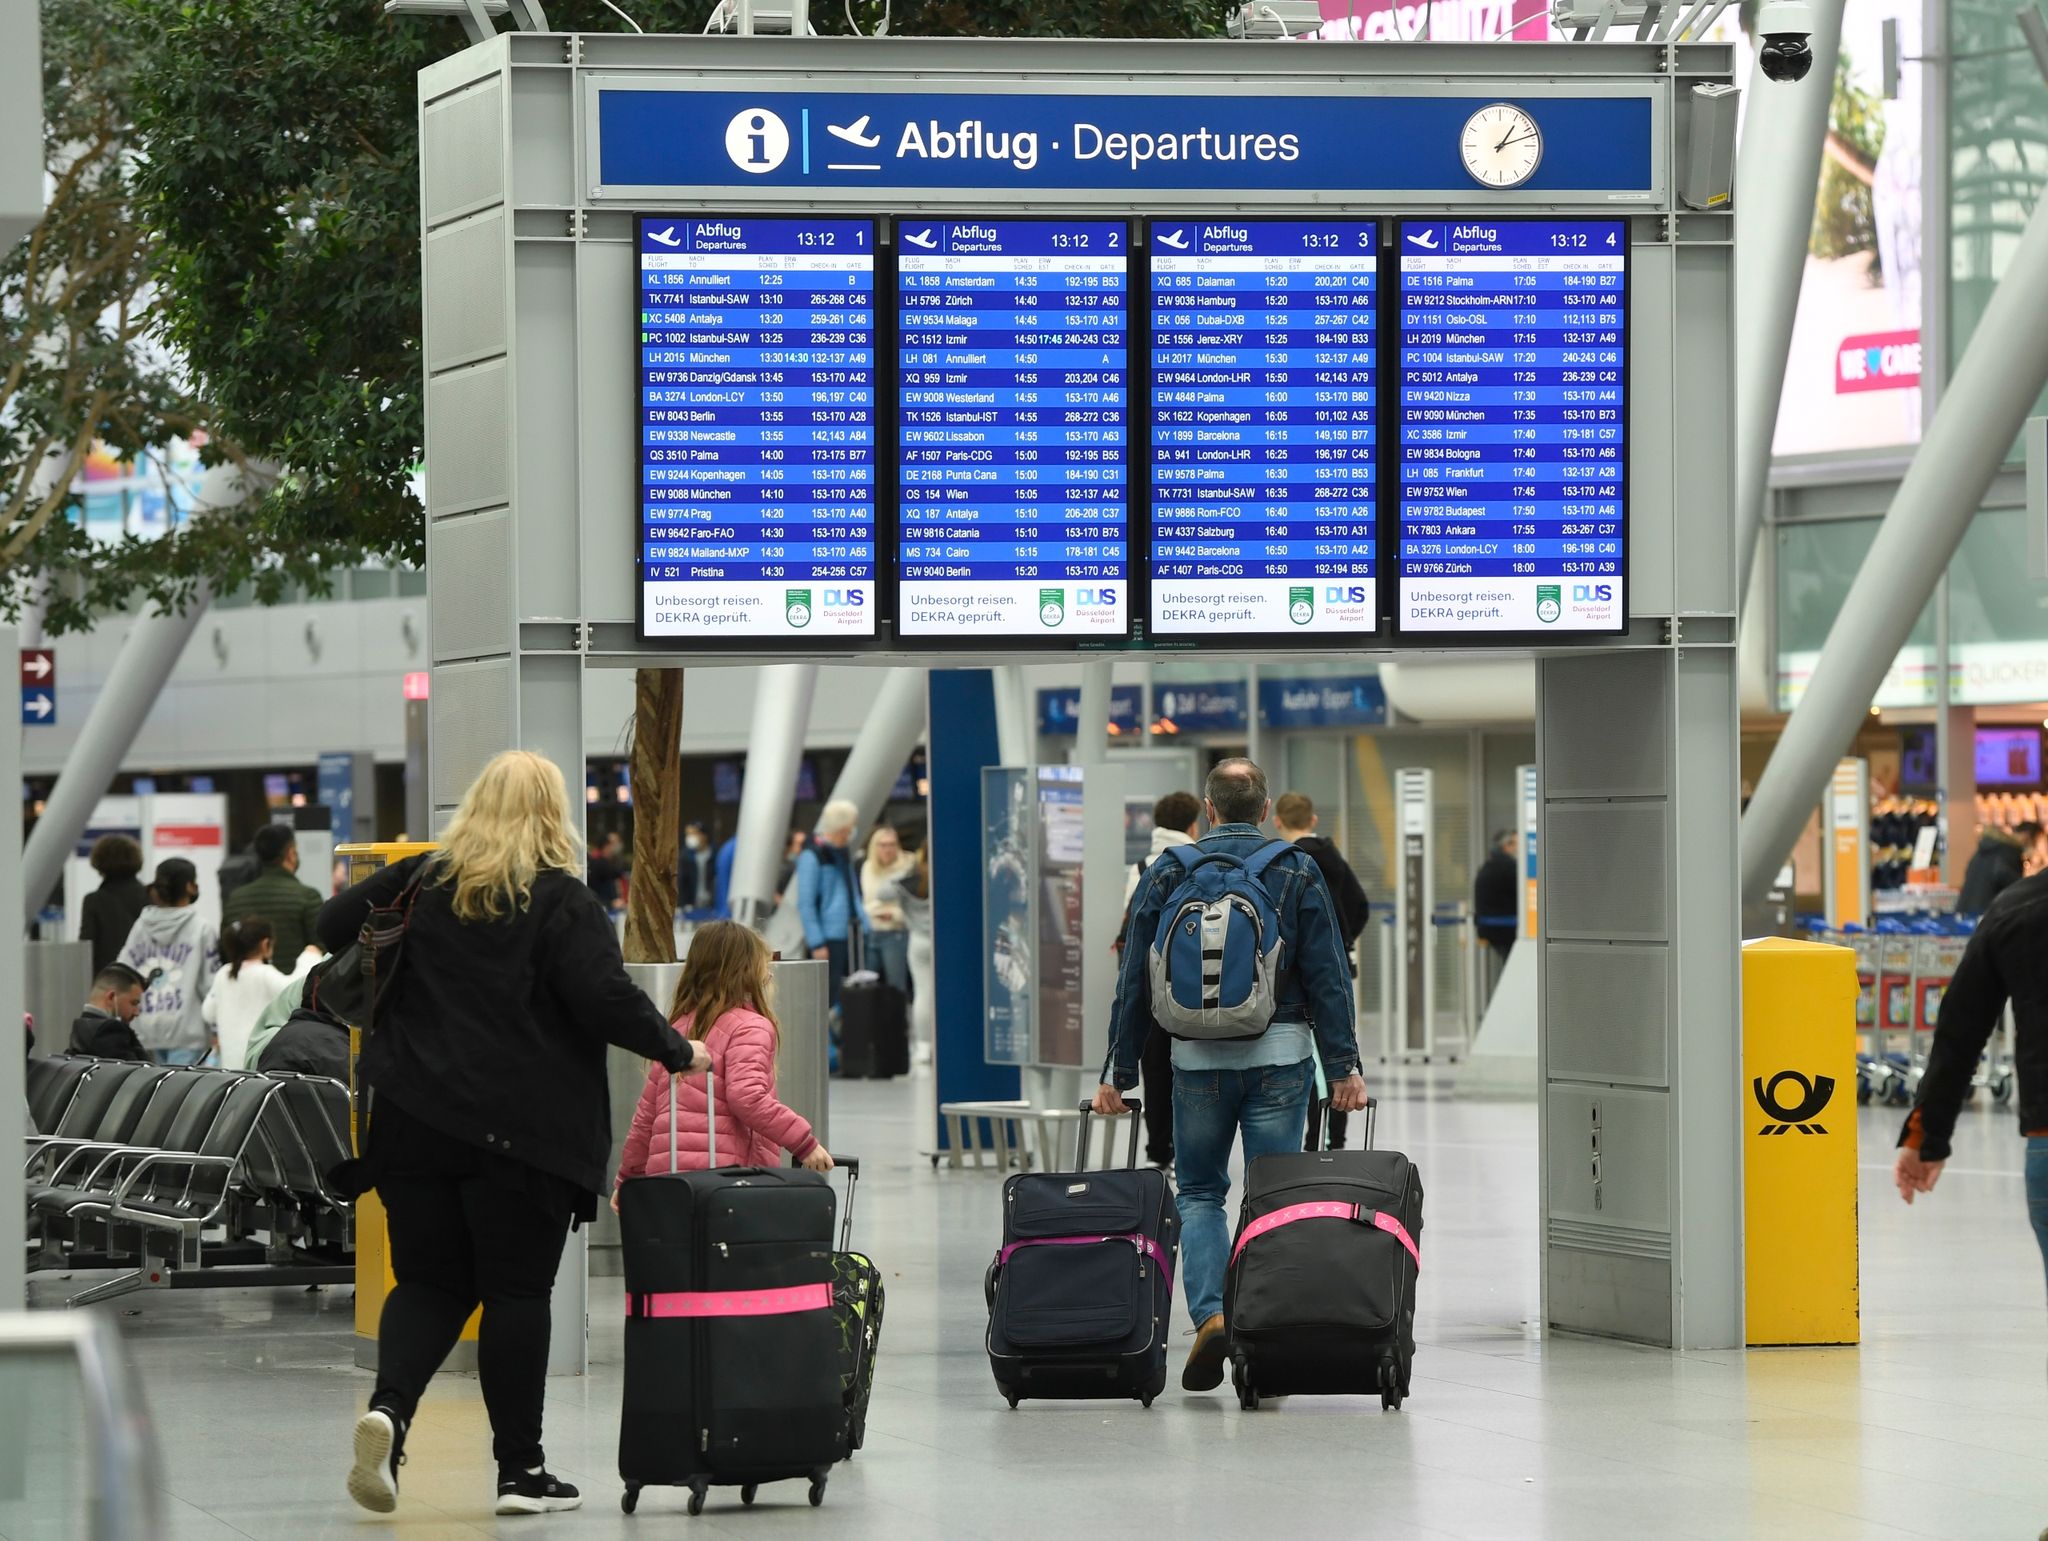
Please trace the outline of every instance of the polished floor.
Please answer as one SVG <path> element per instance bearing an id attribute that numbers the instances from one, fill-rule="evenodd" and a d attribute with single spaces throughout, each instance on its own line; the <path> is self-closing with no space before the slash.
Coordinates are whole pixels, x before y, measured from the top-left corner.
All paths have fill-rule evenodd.
<path id="1" fill-rule="evenodd" d="M 867 1162 L 857 1231 L 888 1273 L 888 1311 L 867 1451 L 834 1474 L 822 1515 L 807 1509 L 800 1484 L 769 1487 L 751 1512 L 723 1489 L 700 1519 L 685 1518 L 680 1494 L 650 1489 L 636 1517 L 620 1514 L 614 1463 L 621 1345 L 616 1281 L 595 1288 L 592 1375 L 550 1385 L 549 1461 L 589 1495 L 584 1511 L 542 1519 L 494 1520 L 487 1435 L 474 1377 L 444 1376 L 420 1412 L 396 1517 L 362 1515 L 343 1495 L 348 1430 L 369 1383 L 352 1365 L 347 1292 L 147 1295 L 97 1308 L 120 1312 L 163 1453 L 168 1535 L 176 1541 L 288 1541 L 389 1531 L 410 1541 L 483 1535 L 591 1537 L 687 1533 L 753 1537 L 1274 1536 L 1283 1533 L 1520 1541 L 1524 1538 L 2026 1538 L 2048 1527 L 2048 1306 L 2020 1189 L 2021 1143 L 2005 1114 L 1969 1114 L 1952 1169 L 1934 1199 L 1908 1211 L 1888 1189 L 1891 1113 L 1862 1115 L 1863 1346 L 1859 1349 L 1674 1354 L 1536 1332 L 1534 1106 L 1456 1103 L 1420 1084 L 1384 1090 L 1381 1142 L 1415 1155 L 1429 1190 L 1414 1398 L 1396 1416 L 1362 1400 L 1294 1398 L 1246 1416 L 1229 1396 L 1169 1393 L 1148 1413 L 1131 1404 L 1028 1404 L 1013 1414 L 994 1393 L 981 1351 L 981 1277 L 996 1236 L 996 1178 L 931 1170 L 918 1155 L 908 1085 L 839 1088 L 833 1142 Z"/>

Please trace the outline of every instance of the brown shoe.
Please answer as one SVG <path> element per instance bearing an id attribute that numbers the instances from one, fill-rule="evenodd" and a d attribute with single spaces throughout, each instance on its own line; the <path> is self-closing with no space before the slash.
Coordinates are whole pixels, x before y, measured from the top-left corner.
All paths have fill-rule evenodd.
<path id="1" fill-rule="evenodd" d="M 1219 1312 L 1207 1319 L 1198 1329 L 1195 1342 L 1183 1372 L 1182 1383 L 1186 1391 L 1212 1391 L 1221 1385 L 1227 1345 L 1224 1316 Z"/>

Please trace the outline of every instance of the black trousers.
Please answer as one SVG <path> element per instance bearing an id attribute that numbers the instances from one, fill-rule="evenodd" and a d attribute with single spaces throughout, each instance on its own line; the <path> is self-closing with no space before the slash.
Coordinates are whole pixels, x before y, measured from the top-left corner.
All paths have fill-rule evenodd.
<path id="1" fill-rule="evenodd" d="M 1146 1154 L 1149 1163 L 1170 1168 L 1174 1158 L 1173 1077 L 1171 1058 L 1171 1039 L 1155 1022 L 1150 1028 L 1141 1056 L 1143 1115 L 1146 1128 Z"/>
<path id="2" fill-rule="evenodd" d="M 388 1221 L 390 1258 L 396 1282 L 381 1312 L 377 1385 L 370 1401 L 409 1423 L 429 1382 L 454 1346 L 469 1315 L 482 1305 L 477 1370 L 493 1433 L 494 1455 L 501 1468 L 525 1470 L 543 1465 L 542 1424 L 551 1325 L 550 1295 L 580 1192 L 566 1180 L 457 1141 L 384 1103 L 375 1108 L 371 1126 L 371 1162 Z"/>
<path id="3" fill-rule="evenodd" d="M 826 941 L 828 973 L 828 1008 L 836 1009 L 840 1005 L 841 989 L 844 978 L 851 970 L 851 951 L 849 939 L 842 939 Z"/>

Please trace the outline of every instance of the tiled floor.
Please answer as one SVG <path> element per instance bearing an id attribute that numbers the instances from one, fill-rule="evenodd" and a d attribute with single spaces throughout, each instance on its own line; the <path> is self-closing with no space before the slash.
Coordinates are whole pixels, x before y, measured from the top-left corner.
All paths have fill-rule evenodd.
<path id="1" fill-rule="evenodd" d="M 351 1362 L 350 1307 L 342 1292 L 152 1295 L 119 1302 L 159 1433 L 175 1541 L 361 1536 L 388 1529 L 412 1541 L 490 1534 L 593 1537 L 690 1533 L 760 1537 L 1186 1536 L 1307 1534 L 1479 1538 L 2034 1538 L 2048 1523 L 2048 1307 L 2021 1196 L 2019 1139 L 2005 1115 L 1970 1114 L 1952 1171 L 1933 1201 L 1906 1211 L 1885 1179 L 1893 1115 L 1863 1114 L 1863 1348 L 1679 1355 L 1601 1342 L 1535 1336 L 1534 1107 L 1387 1095 L 1380 1139 L 1417 1157 L 1430 1195 L 1414 1398 L 1395 1416 L 1361 1400 L 1295 1398 L 1246 1416 L 1229 1396 L 1169 1393 L 1148 1414 L 1133 1404 L 1030 1404 L 1012 1414 L 994 1393 L 981 1350 L 981 1278 L 996 1231 L 994 1176 L 933 1172 L 916 1155 L 907 1087 L 854 1085 L 835 1099 L 836 1143 L 867 1158 L 858 1233 L 888 1271 L 889 1306 L 867 1451 L 834 1474 L 823 1514 L 807 1509 L 800 1484 L 768 1488 L 752 1512 L 724 1489 L 701 1519 L 684 1519 L 680 1494 L 650 1490 L 636 1518 L 621 1515 L 614 1467 L 620 1348 L 616 1283 L 596 1291 L 592 1375 L 549 1388 L 550 1464 L 587 1489 L 586 1510 L 544 1520 L 493 1520 L 487 1434 L 473 1377 L 444 1377 L 420 1413 L 395 1520 L 360 1514 L 342 1493 L 348 1428 L 368 1385 Z"/>

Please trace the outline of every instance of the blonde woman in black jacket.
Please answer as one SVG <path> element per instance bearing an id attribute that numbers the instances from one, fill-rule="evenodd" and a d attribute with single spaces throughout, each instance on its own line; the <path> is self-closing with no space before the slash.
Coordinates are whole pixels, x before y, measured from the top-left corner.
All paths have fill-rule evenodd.
<path id="1" fill-rule="evenodd" d="M 395 1509 L 400 1455 L 419 1399 L 477 1305 L 483 1306 L 477 1365 L 499 1469 L 497 1514 L 537 1513 L 579 1507 L 580 1493 L 545 1470 L 541 1436 L 553 1283 L 571 1224 L 589 1221 L 608 1184 L 610 1121 L 605 1052 L 614 1043 L 681 1073 L 702 1068 L 704 1050 L 678 1035 L 626 973 L 610 921 L 582 878 L 582 854 L 560 769 L 538 754 L 512 750 L 493 759 L 470 787 L 436 851 L 388 867 L 324 905 L 316 927 L 323 947 L 337 953 L 354 941 L 371 909 L 399 903 L 418 878 L 398 965 L 357 1067 L 370 1098 L 368 1145 L 355 1185 L 378 1191 L 388 1218 L 394 1285 L 380 1318 L 378 1382 L 356 1431 L 349 1493 L 376 1513 Z"/>

